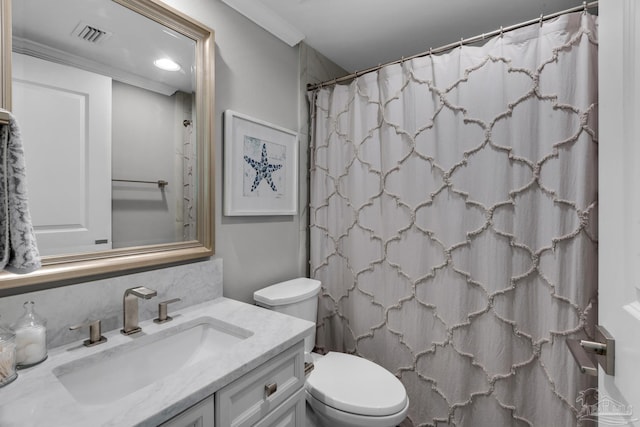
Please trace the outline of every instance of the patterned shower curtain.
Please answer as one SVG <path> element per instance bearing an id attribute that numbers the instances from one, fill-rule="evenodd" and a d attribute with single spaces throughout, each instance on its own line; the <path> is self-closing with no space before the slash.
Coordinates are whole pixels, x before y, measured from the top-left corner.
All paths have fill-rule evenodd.
<path id="1" fill-rule="evenodd" d="M 596 314 L 597 268 L 597 18 L 583 12 L 506 33 L 479 47 L 460 47 L 445 55 L 422 57 L 361 76 L 350 84 L 322 88 L 310 94 L 312 121 L 310 210 L 311 276 L 322 281 L 316 345 L 321 349 L 354 353 L 383 365 L 402 380 L 411 401 L 409 416 L 415 426 L 562 426 L 587 425 L 582 399 L 596 381 L 580 373 L 566 346 L 566 339 L 592 337 Z"/>
<path id="2" fill-rule="evenodd" d="M 183 125 L 183 132 L 181 156 L 183 173 L 182 180 L 183 185 L 182 192 L 182 207 L 183 241 L 195 240 L 197 231 L 196 220 L 196 200 L 195 175 L 196 161 L 195 146 L 193 142 L 193 124 L 192 120 L 184 120 Z"/>

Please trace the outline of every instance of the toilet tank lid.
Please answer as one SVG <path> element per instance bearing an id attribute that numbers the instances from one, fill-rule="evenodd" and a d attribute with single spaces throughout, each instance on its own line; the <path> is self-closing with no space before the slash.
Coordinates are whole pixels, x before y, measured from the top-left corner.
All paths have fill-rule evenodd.
<path id="1" fill-rule="evenodd" d="M 321 282 L 310 278 L 297 278 L 272 285 L 254 292 L 254 301 L 260 303 L 271 306 L 278 306 L 298 302 L 317 295 L 320 289 Z"/>

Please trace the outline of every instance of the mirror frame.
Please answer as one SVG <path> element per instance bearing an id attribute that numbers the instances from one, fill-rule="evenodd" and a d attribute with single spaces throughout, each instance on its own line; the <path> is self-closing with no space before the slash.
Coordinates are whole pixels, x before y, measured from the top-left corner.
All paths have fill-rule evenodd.
<path id="1" fill-rule="evenodd" d="M 21 275 L 5 272 L 0 272 L 0 297 L 60 285 L 65 281 L 76 283 L 93 278 L 126 274 L 136 270 L 154 269 L 164 265 L 181 263 L 212 256 L 214 252 L 214 112 L 214 31 L 158 0 L 110 0 L 155 21 L 196 41 L 196 122 L 195 126 L 197 146 L 198 191 L 197 196 L 197 240 L 109 250 L 91 253 L 42 257 L 42 268 L 31 273 Z M 12 39 L 11 0 L 0 0 L 0 100 L 2 108 L 11 111 L 11 65 Z"/>

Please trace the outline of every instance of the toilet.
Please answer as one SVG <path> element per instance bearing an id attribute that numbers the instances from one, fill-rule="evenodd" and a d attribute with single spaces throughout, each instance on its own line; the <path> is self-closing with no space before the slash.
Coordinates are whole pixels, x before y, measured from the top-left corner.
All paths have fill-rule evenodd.
<path id="1" fill-rule="evenodd" d="M 330 352 L 325 355 L 312 353 L 315 343 L 315 329 L 312 334 L 305 338 L 305 361 L 314 363 L 314 368 L 307 377 L 305 384 L 307 407 L 307 427 L 391 427 L 399 425 L 406 417 L 409 401 L 405 388 L 398 378 L 382 367 L 368 360 L 352 355 L 336 352 Z M 254 302 L 259 306 L 316 323 L 318 297 L 321 283 L 317 280 L 306 278 L 298 278 L 260 289 L 254 293 Z"/>

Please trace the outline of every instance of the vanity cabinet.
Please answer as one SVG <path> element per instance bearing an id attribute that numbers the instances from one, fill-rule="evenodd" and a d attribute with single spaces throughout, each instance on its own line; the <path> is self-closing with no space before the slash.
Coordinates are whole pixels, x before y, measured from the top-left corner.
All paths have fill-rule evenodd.
<path id="1" fill-rule="evenodd" d="M 212 396 L 202 401 L 161 425 L 161 427 L 281 427 L 290 427 L 303 426 L 305 417 L 304 364 L 304 341 L 300 342 L 293 346 L 219 390 Z"/>
<path id="2" fill-rule="evenodd" d="M 276 426 L 303 426 L 305 406 L 304 383 L 304 342 L 300 342 L 216 392 L 215 397 L 215 427 L 241 427 L 258 426 L 263 427 Z"/>
<path id="3" fill-rule="evenodd" d="M 139 323 L 144 332 L 136 337 L 122 335 L 118 329 L 103 333 L 108 342 L 88 349 L 77 341 L 49 350 L 47 362 L 33 367 L 7 387 L 0 389 L 0 426 L 82 426 L 207 427 L 255 426 L 260 427 L 302 427 L 305 423 L 304 339 L 313 332 L 314 323 L 241 302 L 220 297 L 173 313 L 173 321 L 169 326 L 145 320 Z M 122 364 L 134 366 L 129 370 L 120 369 Z"/>

